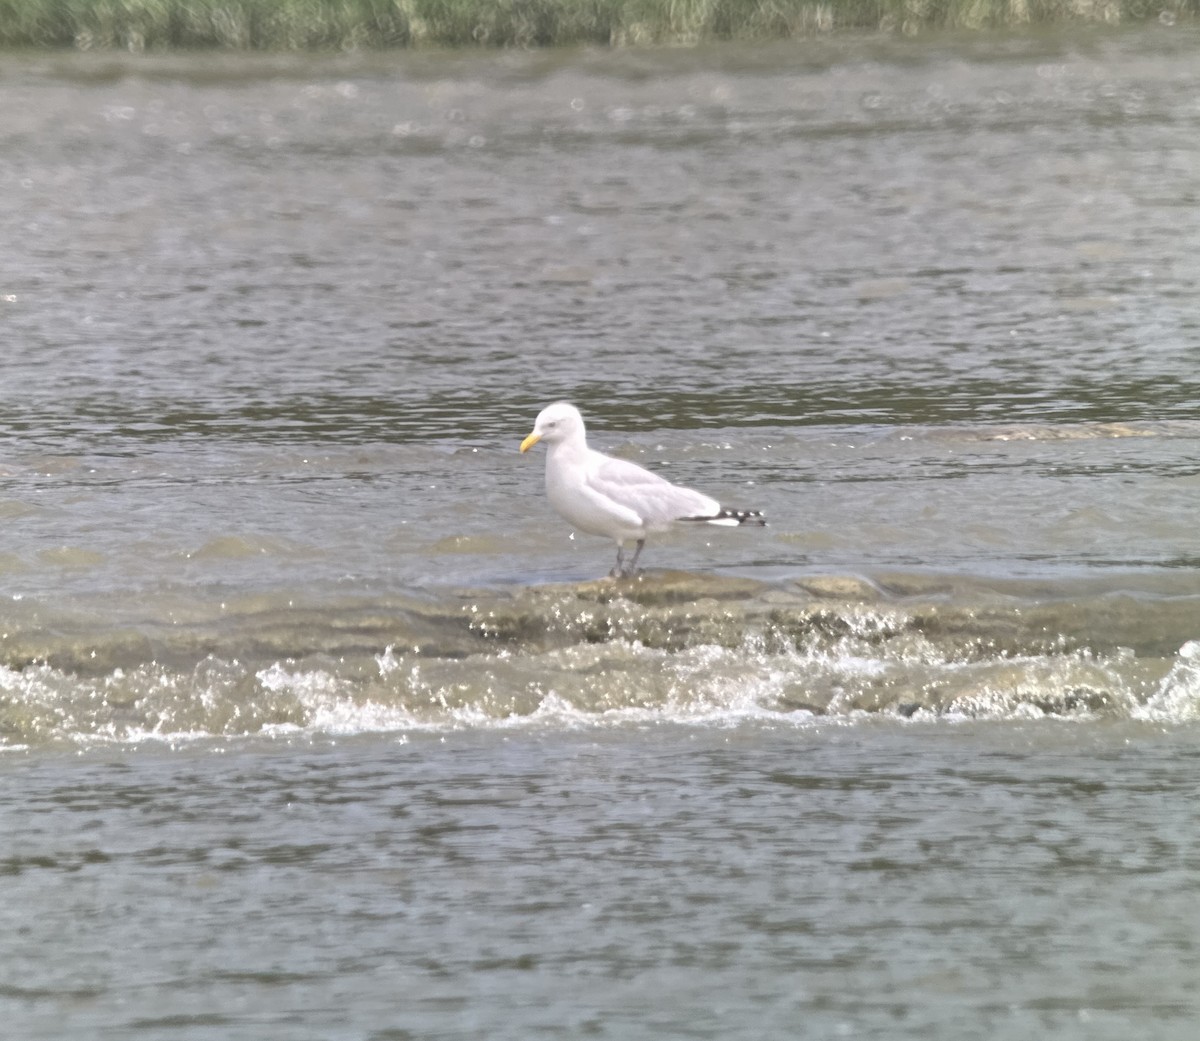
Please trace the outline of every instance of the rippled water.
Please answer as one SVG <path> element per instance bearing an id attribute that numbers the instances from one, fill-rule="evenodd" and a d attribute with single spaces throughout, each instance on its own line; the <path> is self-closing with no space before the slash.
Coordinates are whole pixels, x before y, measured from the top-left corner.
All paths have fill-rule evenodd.
<path id="1" fill-rule="evenodd" d="M 1195 1018 L 1195 824 L 1189 802 L 1200 694 L 1198 332 L 1200 115 L 1191 27 L 1123 32 L 651 51 L 315 56 L 6 56 L 0 182 L 0 315 L 8 342 L 0 420 L 0 769 L 4 774 L 5 965 L 23 965 L 0 990 L 24 1037 L 664 1037 L 1188 1037 Z M 769 516 L 768 529 L 681 533 L 650 542 L 640 582 L 610 585 L 611 546 L 569 530 L 544 503 L 540 454 L 515 452 L 541 405 L 563 397 L 581 406 L 596 445 Z"/>
<path id="2" fill-rule="evenodd" d="M 6 979 L 0 988 L 9 1027 L 17 1037 L 360 1038 L 695 1037 L 1188 1038 L 1196 1019 L 1197 754 L 1193 738 L 1040 723 L 986 728 L 665 729 L 593 734 L 546 732 L 497 742 L 481 731 L 399 744 L 356 738 L 345 744 L 83 757 L 1 761 L 0 825 L 11 838 L 0 862 Z"/>

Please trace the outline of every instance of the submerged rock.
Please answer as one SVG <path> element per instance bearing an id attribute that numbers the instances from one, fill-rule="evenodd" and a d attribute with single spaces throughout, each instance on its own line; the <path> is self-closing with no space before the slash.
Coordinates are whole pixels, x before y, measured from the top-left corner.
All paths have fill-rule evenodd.
<path id="1" fill-rule="evenodd" d="M 747 600 L 761 596 L 771 588 L 767 583 L 749 579 L 673 570 L 669 571 L 648 571 L 632 577 L 617 579 L 603 579 L 581 583 L 573 588 L 578 597 L 606 602 L 616 599 L 624 599 L 647 606 L 692 603 L 707 599 L 720 601 Z"/>

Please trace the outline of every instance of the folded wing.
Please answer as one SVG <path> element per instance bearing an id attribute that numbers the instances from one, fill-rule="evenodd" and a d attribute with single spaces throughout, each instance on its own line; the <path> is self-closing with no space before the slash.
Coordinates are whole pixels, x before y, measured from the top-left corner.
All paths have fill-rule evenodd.
<path id="1" fill-rule="evenodd" d="M 674 521 L 686 518 L 702 519 L 719 516 L 721 507 L 717 501 L 696 491 L 675 485 L 661 477 L 631 462 L 593 453 L 586 482 L 593 491 L 635 511 L 649 528 L 665 527 Z"/>

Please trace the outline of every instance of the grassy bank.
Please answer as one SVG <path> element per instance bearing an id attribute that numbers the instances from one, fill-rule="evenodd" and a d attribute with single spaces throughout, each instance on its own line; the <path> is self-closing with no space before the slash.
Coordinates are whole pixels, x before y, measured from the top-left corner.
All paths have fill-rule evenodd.
<path id="1" fill-rule="evenodd" d="M 995 28 L 1072 23 L 1125 23 L 1157 18 L 1166 22 L 1200 16 L 1200 0 L 0 0 L 0 46 L 140 49 L 217 48 L 279 50 L 356 47 L 610 45 L 689 42 L 718 39 L 780 39 L 848 29 L 913 33 L 932 28 Z"/>

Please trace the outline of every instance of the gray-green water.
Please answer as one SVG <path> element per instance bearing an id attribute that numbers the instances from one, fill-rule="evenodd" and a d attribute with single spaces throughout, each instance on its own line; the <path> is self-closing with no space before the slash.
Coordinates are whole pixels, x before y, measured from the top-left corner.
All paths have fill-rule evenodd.
<path id="1" fill-rule="evenodd" d="M 1196 1026 L 1198 819 L 1194 735 L 1040 722 L 1036 724 L 693 728 L 496 736 L 479 730 L 400 743 L 360 737 L 337 743 L 124 752 L 0 761 L 0 820 L 8 847 L 0 862 L 7 1029 L 17 1038 L 452 1038 L 607 1037 L 632 1038 L 1188 1038 Z"/>
<path id="2" fill-rule="evenodd" d="M 656 51 L 312 57 L 6 56 L 1 62 L 0 321 L 6 342 L 0 427 L 0 877 L 5 878 L 0 1012 L 20 1038 L 1030 1037 L 1190 1039 L 1198 1014 L 1194 771 L 1200 713 L 1199 308 L 1200 83 L 1192 28 L 1112 33 Z M 768 529 L 684 533 L 650 542 L 644 579 L 627 587 L 592 581 L 611 567 L 611 546 L 570 532 L 543 501 L 540 456 L 515 451 L 542 405 L 564 397 L 582 407 L 595 444 L 769 517 Z"/>

